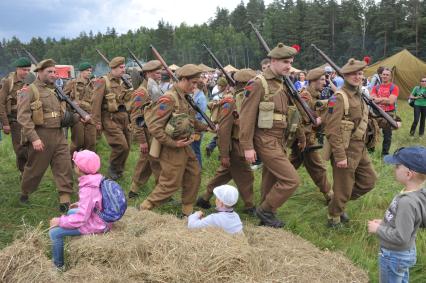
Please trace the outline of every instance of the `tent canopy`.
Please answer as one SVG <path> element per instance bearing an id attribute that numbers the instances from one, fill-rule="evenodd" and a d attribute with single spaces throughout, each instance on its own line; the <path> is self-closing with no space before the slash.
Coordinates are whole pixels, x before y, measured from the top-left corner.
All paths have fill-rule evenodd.
<path id="1" fill-rule="evenodd" d="M 364 73 L 367 78 L 375 74 L 377 70 L 377 68 L 381 66 L 390 68 L 392 71 L 393 79 L 393 83 L 397 85 L 400 89 L 399 98 L 407 98 L 411 92 L 414 87 L 420 83 L 420 79 L 426 76 L 426 63 L 411 54 L 408 50 L 404 49 L 394 55 L 377 62 L 366 68 Z"/>

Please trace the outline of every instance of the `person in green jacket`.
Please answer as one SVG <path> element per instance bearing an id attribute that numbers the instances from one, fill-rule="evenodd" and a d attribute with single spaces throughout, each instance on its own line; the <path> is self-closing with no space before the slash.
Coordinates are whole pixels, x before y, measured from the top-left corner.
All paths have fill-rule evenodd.
<path id="1" fill-rule="evenodd" d="M 419 135 L 421 138 L 424 134 L 426 114 L 426 76 L 422 78 L 420 82 L 420 86 L 417 86 L 413 89 L 411 94 L 409 98 L 414 101 L 414 119 L 411 128 L 410 132 L 410 136 L 414 136 L 418 122 L 420 121 L 419 131 Z"/>

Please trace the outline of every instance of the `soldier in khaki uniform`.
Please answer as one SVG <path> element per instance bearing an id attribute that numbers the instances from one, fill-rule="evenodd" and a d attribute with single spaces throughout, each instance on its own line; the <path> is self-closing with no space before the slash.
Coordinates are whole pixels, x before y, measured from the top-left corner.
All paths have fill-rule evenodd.
<path id="1" fill-rule="evenodd" d="M 368 154 L 366 147 L 366 131 L 368 123 L 368 115 L 369 111 L 368 107 L 361 97 L 361 86 L 363 75 L 363 70 L 367 64 L 363 61 L 358 61 L 354 59 L 350 59 L 346 65 L 342 67 L 341 72 L 344 76 L 345 81 L 344 86 L 329 99 L 328 106 L 328 111 L 325 116 L 325 133 L 327 140 L 324 146 L 324 152 L 326 159 L 330 157 L 333 170 L 333 187 L 334 195 L 328 207 L 328 227 L 337 227 L 341 226 L 341 222 L 348 222 L 349 218 L 345 212 L 346 203 L 350 200 L 356 199 L 370 191 L 374 187 L 377 177 Z"/>
<path id="2" fill-rule="evenodd" d="M 63 213 L 68 210 L 71 195 L 73 191 L 73 180 L 71 163 L 71 159 L 67 142 L 61 128 L 61 121 L 64 115 L 65 106 L 63 106 L 54 93 L 54 83 L 56 79 L 55 68 L 55 62 L 51 59 L 40 61 L 35 70 L 37 73 L 37 78 L 34 83 L 23 89 L 20 93 L 18 99 L 18 111 L 17 118 L 23 129 L 23 140 L 30 144 L 28 146 L 28 159 L 23 172 L 21 187 L 21 194 L 20 201 L 24 203 L 28 202 L 29 195 L 36 190 L 45 172 L 50 165 L 57 187 L 59 193 L 60 209 Z"/>
<path id="3" fill-rule="evenodd" d="M 79 77 L 68 82 L 64 90 L 64 93 L 69 96 L 73 101 L 89 114 L 92 112 L 92 105 L 93 85 L 90 79 L 92 72 L 92 67 L 89 62 L 84 62 L 79 65 L 80 76 Z M 85 123 L 81 121 L 76 121 L 76 123 L 72 126 L 70 152 L 72 157 L 74 152 L 84 149 L 95 151 L 96 143 L 96 127 L 93 121 Z"/>
<path id="4" fill-rule="evenodd" d="M 5 134 L 11 134 L 13 148 L 16 156 L 16 164 L 22 176 L 27 158 L 27 146 L 21 143 L 21 126 L 17 120 L 17 95 L 24 85 L 24 80 L 30 71 L 31 63 L 27 58 L 23 57 L 18 59 L 13 63 L 16 68 L 16 71 L 9 74 L 9 76 L 3 79 L 1 83 L 2 86 L 0 90 L 0 121 L 3 125 L 3 130 Z"/>
<path id="5" fill-rule="evenodd" d="M 160 205 L 168 199 L 180 188 L 182 188 L 182 214 L 187 215 L 191 214 L 193 210 L 193 203 L 195 202 L 201 179 L 200 168 L 198 161 L 190 145 L 193 140 L 191 136 L 195 126 L 196 130 L 205 131 L 208 127 L 195 119 L 195 112 L 190 106 L 184 96 L 193 92 L 200 77 L 202 71 L 198 66 L 191 64 L 187 64 L 177 70 L 176 74 L 179 79 L 177 83 L 158 100 L 151 110 L 152 111 L 148 120 L 148 128 L 153 137 L 161 144 L 161 151 L 159 156 L 161 167 L 161 171 L 157 185 L 148 197 L 143 202 L 140 207 L 142 210 L 149 210 Z"/>
<path id="6" fill-rule="evenodd" d="M 291 147 L 292 150 L 289 158 L 294 167 L 297 169 L 303 164 L 314 182 L 319 188 L 328 204 L 332 197 L 332 193 L 331 186 L 327 178 L 326 166 L 320 153 L 315 149 L 316 143 L 316 132 L 306 115 L 303 115 L 303 128 L 305 133 L 306 145 L 305 151 L 301 151 L 296 141 Z M 301 91 L 301 97 L 305 100 L 312 110 L 317 111 L 320 117 L 321 113 L 316 105 L 320 97 L 321 92 L 325 84 L 325 73 L 324 68 L 317 68 L 308 72 L 307 76 L 307 80 L 309 80 L 309 86 Z M 321 118 L 320 118 L 317 124 L 318 126 L 321 122 Z"/>
<path id="7" fill-rule="evenodd" d="M 139 144 L 140 151 L 140 155 L 133 175 L 131 189 L 128 194 L 129 198 L 134 198 L 138 196 L 139 188 L 143 186 L 148 180 L 152 173 L 153 174 L 157 184 L 161 169 L 159 159 L 149 155 L 149 150 L 152 138 L 146 126 L 144 119 L 144 108 L 154 100 L 158 100 L 158 93 L 161 94 L 161 90 L 158 84 L 161 78 L 162 63 L 156 59 L 148 62 L 143 66 L 143 70 L 145 78 L 143 82 L 133 94 L 131 109 L 131 118 L 133 133 L 133 140 Z"/>
<path id="8" fill-rule="evenodd" d="M 213 194 L 213 188 L 226 184 L 233 179 L 237 186 L 245 206 L 244 212 L 251 214 L 255 214 L 255 208 L 253 200 L 253 184 L 254 178 L 253 173 L 249 165 L 245 160 L 244 154 L 239 142 L 239 113 L 244 95 L 244 87 L 247 82 L 257 75 L 252 69 L 242 69 L 235 73 L 234 78 L 237 83 L 234 97 L 226 97 L 220 100 L 220 107 L 218 117 L 218 130 L 217 134 L 221 165 L 217 170 L 215 176 L 208 184 L 205 192 L 203 196 L 198 198 L 197 202 L 197 206 L 208 210 L 211 206 L 209 201 Z"/>
<path id="9" fill-rule="evenodd" d="M 131 141 L 131 134 L 129 128 L 129 116 L 127 106 L 129 110 L 133 89 L 126 89 L 120 78 L 125 72 L 125 57 L 114 57 L 109 64 L 111 70 L 108 74 L 98 79 L 95 83 L 92 101 L 92 107 L 93 119 L 96 125 L 97 131 L 101 129 L 111 149 L 108 172 L 110 178 L 115 180 L 121 177 L 123 173 L 126 161 L 130 151 Z"/>
<path id="10" fill-rule="evenodd" d="M 277 228 L 281 227 L 285 224 L 276 217 L 276 211 L 293 193 L 300 184 L 299 176 L 287 157 L 284 147 L 286 143 L 284 133 L 287 126 L 287 115 L 290 102 L 286 94 L 287 90 L 283 83 L 283 76 L 289 73 L 293 59 L 297 52 L 294 48 L 280 44 L 267 54 L 271 59 L 271 63 L 262 75 L 259 75 L 246 86 L 245 97 L 242 104 L 240 116 L 240 144 L 244 152 L 246 160 L 251 163 L 255 162 L 258 154 L 263 163 L 261 194 L 262 194 L 261 203 L 256 212 L 261 221 L 261 225 L 271 226 Z M 304 136 L 300 129 L 296 134 L 299 141 L 299 145 L 303 150 L 304 144 Z"/>

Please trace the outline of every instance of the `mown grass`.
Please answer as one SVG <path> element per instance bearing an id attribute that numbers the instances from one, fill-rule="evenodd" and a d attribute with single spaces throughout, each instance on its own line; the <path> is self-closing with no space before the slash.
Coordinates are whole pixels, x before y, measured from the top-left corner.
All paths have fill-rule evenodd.
<path id="1" fill-rule="evenodd" d="M 368 272 L 372 282 L 378 282 L 377 263 L 378 241 L 376 237 L 368 234 L 366 227 L 368 220 L 374 218 L 382 218 L 385 210 L 393 197 L 402 188 L 393 180 L 393 168 L 384 164 L 381 158 L 379 145 L 376 152 L 371 156 L 379 178 L 375 189 L 359 200 L 350 202 L 348 206 L 348 213 L 351 217 L 350 225 L 341 230 L 331 230 L 325 227 L 327 211 L 322 196 L 309 177 L 304 168 L 298 169 L 302 179 L 302 184 L 288 202 L 280 208 L 278 215 L 287 222 L 286 229 L 310 241 L 320 248 L 342 252 L 356 264 Z M 4 136 L 0 144 L 0 248 L 4 247 L 13 240 L 14 234 L 24 222 L 31 225 L 36 225 L 42 221 L 47 229 L 47 220 L 58 215 L 55 184 L 49 169 L 37 191 L 31 196 L 29 205 L 21 205 L 18 200 L 20 192 L 19 175 L 15 167 L 14 155 L 11 146 L 10 137 Z M 408 132 L 412 122 L 412 110 L 404 101 L 400 101 L 399 114 L 403 120 L 403 127 L 394 133 L 392 150 L 402 146 L 406 146 L 418 144 L 426 146 L 425 138 L 421 139 L 417 136 L 409 137 Z M 422 231 L 418 234 L 417 243 L 417 250 L 418 258 L 416 266 L 411 270 L 411 282 L 426 282 L 426 232 Z M 200 194 L 203 191 L 208 181 L 213 176 L 218 164 L 217 149 L 210 158 L 204 157 Z M 138 157 L 137 145 L 133 147 L 128 160 L 124 176 L 119 182 L 127 192 L 130 188 L 131 176 Z M 101 172 L 105 173 L 108 164 L 109 148 L 103 138 L 98 144 L 97 149 L 102 158 L 102 168 Z M 153 187 L 152 177 L 149 182 L 141 191 L 140 199 L 130 201 L 129 205 L 138 206 Z M 170 202 L 156 210 L 162 213 L 177 213 L 181 207 L 175 202 Z M 255 174 L 255 195 L 258 202 L 260 195 L 259 189 L 261 173 L 259 169 Z M 257 223 L 256 219 L 241 214 L 243 220 Z M 203 150 L 212 135 L 208 134 L 203 139 Z M 241 211 L 242 207 L 241 201 L 237 206 L 237 210 Z M 179 201 L 179 193 L 174 198 Z M 328 173 L 331 180 L 331 167 Z M 333 261 L 327 264 L 334 265 Z"/>

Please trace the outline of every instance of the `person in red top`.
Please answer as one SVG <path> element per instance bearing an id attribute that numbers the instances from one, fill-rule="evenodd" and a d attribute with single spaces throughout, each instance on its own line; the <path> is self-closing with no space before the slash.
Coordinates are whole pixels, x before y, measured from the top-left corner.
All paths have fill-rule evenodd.
<path id="1" fill-rule="evenodd" d="M 395 117 L 396 110 L 395 105 L 399 94 L 399 90 L 398 86 L 391 82 L 392 76 L 391 70 L 385 67 L 381 75 L 381 84 L 376 86 L 372 88 L 371 96 L 375 103 L 377 103 L 383 110 L 387 112 L 390 116 Z M 391 146 L 392 136 L 392 129 L 390 124 L 382 129 L 383 133 L 382 155 L 388 155 Z"/>

